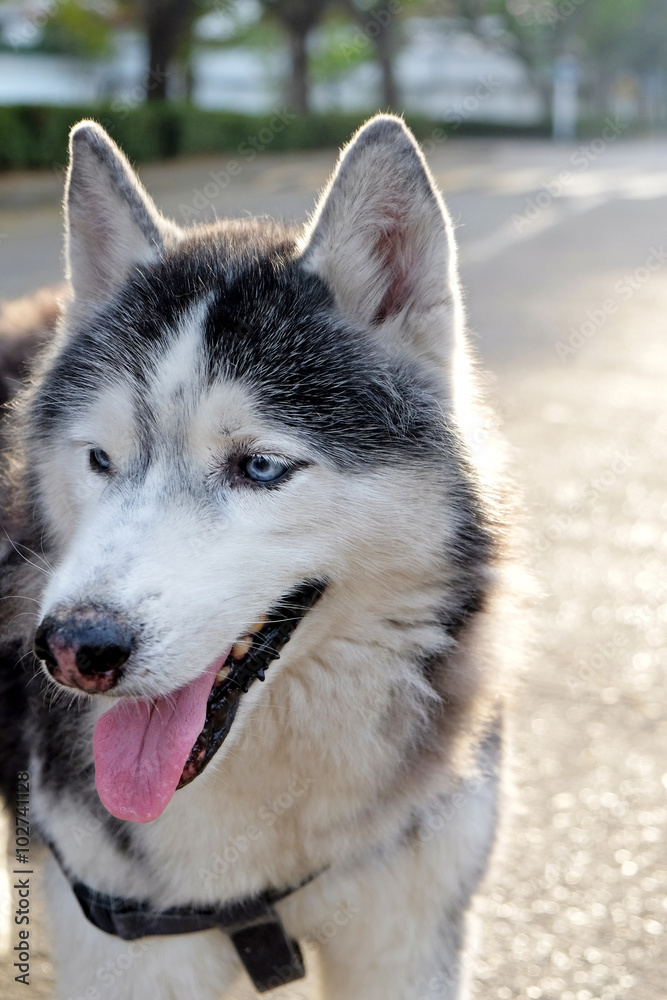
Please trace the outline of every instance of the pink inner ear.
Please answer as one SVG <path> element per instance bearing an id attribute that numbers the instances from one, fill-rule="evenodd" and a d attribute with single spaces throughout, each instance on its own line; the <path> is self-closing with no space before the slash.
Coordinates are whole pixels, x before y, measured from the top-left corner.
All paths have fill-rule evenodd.
<path id="1" fill-rule="evenodd" d="M 407 206 L 396 205 L 394 211 L 386 216 L 384 226 L 378 234 L 375 244 L 375 255 L 382 263 L 382 270 L 388 277 L 387 290 L 372 322 L 379 324 L 396 315 L 404 309 L 415 291 L 419 253 L 413 237 L 412 240 L 406 230 L 406 221 L 409 211 Z"/>

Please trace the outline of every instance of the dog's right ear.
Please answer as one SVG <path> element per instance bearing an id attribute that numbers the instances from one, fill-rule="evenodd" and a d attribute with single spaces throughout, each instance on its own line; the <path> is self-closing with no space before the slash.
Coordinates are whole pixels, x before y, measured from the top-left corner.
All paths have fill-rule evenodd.
<path id="1" fill-rule="evenodd" d="M 168 239 L 178 233 L 177 227 L 161 216 L 124 155 L 100 125 L 92 121 L 82 121 L 73 128 L 70 135 L 70 157 L 65 196 L 67 271 L 74 291 L 74 304 L 77 309 L 105 300 L 120 281 L 127 277 L 133 267 L 157 257 Z"/>
<path id="2" fill-rule="evenodd" d="M 449 364 L 460 342 L 462 307 L 456 271 L 456 252 L 451 222 L 415 139 L 400 118 L 379 114 L 362 127 L 344 150 L 300 246 L 302 266 L 320 276 L 329 287 L 341 312 L 356 324 L 384 339 L 440 364 Z"/>

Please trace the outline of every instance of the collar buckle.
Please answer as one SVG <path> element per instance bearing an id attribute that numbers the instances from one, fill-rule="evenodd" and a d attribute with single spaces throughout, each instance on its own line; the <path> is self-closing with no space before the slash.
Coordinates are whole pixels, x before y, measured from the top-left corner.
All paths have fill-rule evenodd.
<path id="1" fill-rule="evenodd" d="M 273 906 L 267 904 L 263 914 L 246 922 L 237 929 L 228 932 L 240 959 L 258 992 L 266 992 L 302 978 L 306 975 L 304 962 L 298 943 L 289 937 L 281 920 Z"/>

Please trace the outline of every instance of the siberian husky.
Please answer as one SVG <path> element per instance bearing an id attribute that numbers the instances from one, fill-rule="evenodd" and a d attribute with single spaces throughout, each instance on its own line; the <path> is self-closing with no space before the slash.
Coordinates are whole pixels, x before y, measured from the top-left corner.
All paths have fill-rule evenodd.
<path id="1" fill-rule="evenodd" d="M 66 196 L 66 252 L 69 286 L 55 338 L 41 354 L 10 418 L 6 524 L 13 544 L 3 561 L 2 652 L 10 769 L 29 780 L 31 817 L 51 852 L 47 882 L 60 997 L 94 1000 L 198 1000 L 255 995 L 300 978 L 304 960 L 317 971 L 321 1000 L 453 1000 L 464 995 L 464 921 L 494 843 L 500 764 L 504 661 L 513 645 L 502 475 L 477 393 L 466 339 L 452 225 L 422 154 L 401 119 L 378 115 L 359 130 L 343 153 L 308 225 L 296 231 L 270 221 L 228 221 L 182 230 L 159 213 L 118 148 L 99 125 L 85 120 L 72 129 Z"/>

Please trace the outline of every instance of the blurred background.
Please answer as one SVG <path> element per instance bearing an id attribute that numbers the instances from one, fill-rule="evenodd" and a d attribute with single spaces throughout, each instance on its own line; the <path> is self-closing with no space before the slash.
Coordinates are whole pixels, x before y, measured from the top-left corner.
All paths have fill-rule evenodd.
<path id="1" fill-rule="evenodd" d="M 2 115 L 0 166 L 38 165 L 40 156 L 29 123 L 42 121 L 38 106 L 103 107 L 110 124 L 129 119 L 146 134 L 132 143 L 137 159 L 219 147 L 222 130 L 200 112 L 226 112 L 262 116 L 279 106 L 300 115 L 357 116 L 379 108 L 397 110 L 468 133 L 510 130 L 568 138 L 591 129 L 608 114 L 620 117 L 631 131 L 664 128 L 667 118 L 667 74 L 663 50 L 667 27 L 667 5 L 661 0 L 210 0 L 6 0 L 0 3 L 0 105 L 17 108 Z M 282 140 L 286 147 L 320 144 L 336 136 L 335 122 L 319 120 L 308 136 L 298 127 Z M 171 101 L 170 111 L 160 118 L 160 136 L 154 135 L 157 110 Z"/>
<path id="2" fill-rule="evenodd" d="M 11 300 L 62 279 L 61 201 L 69 126 L 86 115 L 99 119 L 130 156 L 159 207 L 182 224 L 250 213 L 303 221 L 334 164 L 338 147 L 368 115 L 380 109 L 403 113 L 421 142 L 456 226 L 471 337 L 483 362 L 483 382 L 509 446 L 514 477 L 525 498 L 525 555 L 537 592 L 529 657 L 521 665 L 508 726 L 508 798 L 497 857 L 475 906 L 479 931 L 471 994 L 485 1000 L 664 1000 L 667 965 L 667 570 L 667 2 L 661 0 L 376 0 L 90 0 L 0 1 L 0 301 L 0 364 L 12 350 L 9 332 L 21 310 Z M 0 871 L 0 993 L 8 1000 L 24 995 L 12 971 L 14 889 L 7 872 Z M 35 892 L 31 987 L 37 997 L 53 996 L 53 971 L 39 889 Z M 14 853 L 12 818 L 0 816 L 10 852 Z M 9 396 L 25 374 L 19 369 L 4 381 Z M 307 994 L 299 985 L 275 998 L 298 1000 Z M 241 983 L 233 1000 L 250 1000 Z"/>

